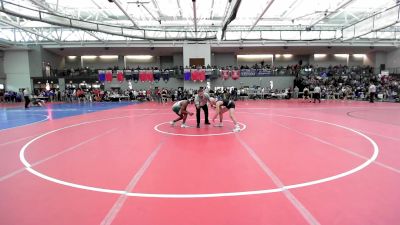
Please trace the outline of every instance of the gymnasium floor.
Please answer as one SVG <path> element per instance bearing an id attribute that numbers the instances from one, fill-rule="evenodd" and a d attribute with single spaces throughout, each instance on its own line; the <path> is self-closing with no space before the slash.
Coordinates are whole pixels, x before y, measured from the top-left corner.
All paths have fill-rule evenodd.
<path id="1" fill-rule="evenodd" d="M 320 104 L 307 103 L 295 100 L 283 101 L 251 101 L 237 102 L 236 116 L 241 125 L 241 132 L 232 133 L 233 126 L 227 114 L 222 128 L 204 125 L 199 129 L 195 128 L 195 116 L 189 118 L 190 128 L 172 127 L 167 123 L 176 117 L 171 110 L 171 104 L 145 103 L 141 104 L 117 103 L 84 105 L 58 104 L 26 110 L 20 107 L 0 108 L 0 224 L 9 225 L 67 225 L 116 224 L 162 225 L 287 224 L 391 225 L 400 223 L 400 104 L 344 101 L 324 101 Z M 188 110 L 195 111 L 192 104 Z M 210 109 L 210 119 L 214 113 Z"/>

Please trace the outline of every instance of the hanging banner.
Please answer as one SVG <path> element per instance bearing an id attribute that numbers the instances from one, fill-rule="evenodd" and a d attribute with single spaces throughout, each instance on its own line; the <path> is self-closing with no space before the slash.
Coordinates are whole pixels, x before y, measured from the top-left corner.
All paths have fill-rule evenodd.
<path id="1" fill-rule="evenodd" d="M 199 70 L 198 71 L 198 79 L 201 83 L 202 82 L 206 80 L 206 71 L 203 69 Z"/>
<path id="2" fill-rule="evenodd" d="M 146 70 L 145 75 L 146 73 L 145 77 L 146 75 L 146 81 L 150 82 L 154 81 L 153 71 L 151 70 Z"/>
<path id="3" fill-rule="evenodd" d="M 113 76 L 112 71 L 113 70 L 106 70 L 105 75 L 106 81 L 111 82 L 113 77 L 112 74 Z"/>
<path id="4" fill-rule="evenodd" d="M 155 82 L 159 82 L 159 81 L 161 78 L 161 71 L 157 70 L 154 70 L 153 73 L 154 80 Z"/>
<path id="5" fill-rule="evenodd" d="M 189 80 L 191 79 L 191 70 L 189 69 L 184 69 L 184 80 L 188 81 Z"/>
<path id="6" fill-rule="evenodd" d="M 234 80 L 238 80 L 240 77 L 240 70 L 232 70 L 231 73 L 231 78 Z"/>
<path id="7" fill-rule="evenodd" d="M 101 83 L 105 82 L 105 71 L 103 70 L 99 70 L 98 73 L 98 78 Z"/>
<path id="8" fill-rule="evenodd" d="M 255 77 L 257 73 L 256 69 L 241 69 L 240 71 L 240 75 L 243 77 Z"/>
<path id="9" fill-rule="evenodd" d="M 139 70 L 136 70 L 132 71 L 132 79 L 136 84 L 139 80 Z"/>
<path id="10" fill-rule="evenodd" d="M 119 82 L 123 82 L 124 80 L 124 74 L 123 70 L 117 70 L 117 79 Z"/>
<path id="11" fill-rule="evenodd" d="M 205 74 L 206 78 L 205 76 L 206 79 L 210 79 L 213 73 L 213 70 L 211 69 L 207 69 L 205 70 Z"/>
<path id="12" fill-rule="evenodd" d="M 198 76 L 197 69 L 192 69 L 191 72 L 191 80 L 196 81 L 198 80 Z"/>
<path id="13" fill-rule="evenodd" d="M 139 79 L 142 83 L 143 82 L 147 81 L 147 75 L 146 71 L 142 70 L 140 70 L 139 73 Z"/>
<path id="14" fill-rule="evenodd" d="M 273 74 L 271 69 L 241 69 L 240 72 L 240 76 L 243 77 L 259 77 L 272 76 Z"/>
<path id="15" fill-rule="evenodd" d="M 229 72 L 231 71 L 227 70 L 221 70 L 221 78 L 224 80 L 228 80 L 229 78 Z"/>
<path id="16" fill-rule="evenodd" d="M 170 76 L 170 72 L 167 70 L 166 70 L 162 72 L 162 78 L 165 83 L 167 83 L 169 80 Z"/>
<path id="17" fill-rule="evenodd" d="M 205 70 L 201 69 L 202 70 L 193 69 L 191 72 L 191 79 L 194 81 L 204 81 L 206 79 L 205 76 Z"/>
<path id="18" fill-rule="evenodd" d="M 130 70 L 124 70 L 124 75 L 126 80 L 132 80 L 132 71 Z"/>
<path id="19" fill-rule="evenodd" d="M 268 76 L 272 76 L 272 70 L 268 69 L 261 69 L 257 70 L 257 76 L 261 77 Z"/>

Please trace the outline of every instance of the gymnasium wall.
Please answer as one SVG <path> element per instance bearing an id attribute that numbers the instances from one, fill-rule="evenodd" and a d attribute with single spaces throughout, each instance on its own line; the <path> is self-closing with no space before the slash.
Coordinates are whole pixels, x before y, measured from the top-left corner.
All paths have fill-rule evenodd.
<path id="1" fill-rule="evenodd" d="M 87 67 L 95 69 L 106 69 L 112 67 L 117 66 L 121 69 L 125 67 L 125 62 L 127 67 L 132 68 L 136 68 L 139 66 L 142 68 L 150 67 L 173 68 L 171 67 L 182 65 L 182 63 L 176 63 L 176 61 L 182 60 L 182 55 L 176 54 L 172 56 L 154 56 L 149 59 L 133 59 L 128 57 L 127 56 L 124 63 L 124 56 L 120 55 L 116 58 L 106 58 L 98 56 L 91 58 L 83 57 L 83 67 Z M 77 56 L 76 58 L 72 58 L 67 56 L 68 57 L 64 57 L 65 63 L 65 68 L 81 68 L 81 57 Z"/>
<path id="2" fill-rule="evenodd" d="M 0 51 L 0 84 L 1 84 L 5 85 L 6 83 L 6 76 L 4 72 L 4 52 L 2 51 Z"/>
<path id="3" fill-rule="evenodd" d="M 355 56 L 351 54 L 349 56 L 348 66 L 351 66 L 364 65 L 364 57 Z"/>
<path id="4" fill-rule="evenodd" d="M 368 65 L 373 67 L 375 66 L 374 64 L 375 58 L 375 54 L 371 53 L 367 54 L 366 54 L 363 61 L 363 65 Z"/>
<path id="5" fill-rule="evenodd" d="M 238 59 L 235 53 L 213 53 L 210 58 L 211 62 L 211 65 L 215 65 L 219 67 L 248 65 L 250 67 L 257 63 L 259 65 L 264 59 L 264 63 L 271 65 L 273 59 L 273 64 L 276 66 L 284 66 L 298 64 L 301 59 L 303 65 L 310 64 L 322 67 L 326 67 L 338 65 L 347 65 L 351 66 L 364 65 L 368 65 L 379 68 L 380 64 L 386 62 L 386 54 L 368 54 L 363 57 L 354 57 L 351 53 L 348 58 L 346 57 L 336 56 L 333 54 L 328 54 L 324 57 L 314 57 L 314 55 L 293 55 L 289 57 L 282 55 L 274 55 L 274 59 L 267 57 L 263 59 L 241 58 Z M 183 55 L 179 53 L 176 54 L 163 56 L 154 56 L 150 59 L 134 59 L 126 58 L 126 65 L 130 68 L 134 68 L 138 67 L 144 68 L 149 67 L 170 68 L 176 66 L 183 66 Z M 120 69 L 124 67 L 124 56 L 120 55 L 118 58 L 110 59 L 103 59 L 98 56 L 95 58 L 83 58 L 83 66 L 98 69 L 104 69 L 118 65 Z M 81 60 L 79 55 L 74 59 L 70 59 L 69 57 L 65 57 L 65 68 L 77 68 L 81 67 Z"/>
<path id="6" fill-rule="evenodd" d="M 390 62 L 386 59 L 390 59 L 391 65 L 392 66 L 396 67 L 395 64 L 395 60 L 391 60 L 391 57 L 395 57 L 396 54 L 394 53 L 389 54 L 384 52 L 376 52 L 375 55 L 375 66 L 374 64 L 375 69 L 375 73 L 378 74 L 380 71 L 380 65 L 383 64 L 387 65 L 385 67 L 389 68 L 390 66 L 385 64 L 389 64 L 388 63 Z"/>
<path id="7" fill-rule="evenodd" d="M 127 57 L 126 58 L 126 63 L 127 67 L 132 68 L 137 68 L 138 66 L 141 68 L 145 68 L 150 67 L 148 68 L 155 67 L 160 67 L 160 56 L 154 56 L 149 59 L 131 59 Z"/>
<path id="8" fill-rule="evenodd" d="M 64 57 L 56 54 L 52 52 L 42 48 L 41 49 L 42 58 L 41 58 L 44 63 L 48 63 L 50 64 L 52 68 L 63 68 L 64 66 L 65 60 L 64 62 Z"/>
<path id="9" fill-rule="evenodd" d="M 42 63 L 42 58 L 41 47 L 39 46 L 31 46 L 29 52 L 28 51 L 29 59 L 29 70 L 32 78 L 33 77 L 41 77 L 43 76 L 42 71 L 43 66 Z"/>
<path id="10" fill-rule="evenodd" d="M 4 51 L 0 51 L 0 79 L 5 79 L 4 66 Z M 3 82 L 2 84 L 4 84 Z"/>
<path id="11" fill-rule="evenodd" d="M 40 46 L 30 46 L 29 55 L 29 66 L 31 77 L 42 77 L 44 65 L 50 64 L 51 68 L 64 68 L 65 62 L 64 57 L 56 54 L 45 49 L 44 49 Z"/>
<path id="12" fill-rule="evenodd" d="M 210 44 L 184 44 L 183 47 L 183 65 L 186 66 L 190 66 L 189 63 L 189 59 L 192 58 L 204 58 L 204 61 L 205 65 L 211 65 L 211 48 Z"/>
<path id="13" fill-rule="evenodd" d="M 182 66 L 183 68 L 183 54 L 181 53 L 175 53 L 177 54 L 173 54 L 173 62 L 174 66 L 180 67 Z"/>
<path id="14" fill-rule="evenodd" d="M 29 65 L 29 54 L 27 50 L 23 50 L 17 51 L 6 51 L 4 55 L 4 72 L 6 75 L 6 84 L 7 90 L 17 91 L 21 88 L 31 88 L 30 70 Z"/>
<path id="15" fill-rule="evenodd" d="M 309 58 L 311 58 L 307 55 L 298 55 L 286 56 L 282 54 L 279 56 L 275 55 L 274 58 L 274 65 L 277 66 L 281 66 L 285 67 L 288 65 L 293 65 L 298 64 L 300 60 L 302 61 L 302 65 L 305 65 L 309 63 Z"/>
<path id="16" fill-rule="evenodd" d="M 172 60 L 174 60 L 173 56 L 159 56 L 160 66 L 161 69 L 166 69 L 173 68 L 174 66 L 174 61 Z"/>
<path id="17" fill-rule="evenodd" d="M 237 58 L 237 65 L 240 66 L 247 66 L 251 67 L 256 64 L 260 65 L 261 62 L 264 61 L 264 64 L 267 65 L 271 65 L 273 60 L 272 55 L 264 56 L 266 57 L 258 58 Z"/>
<path id="18" fill-rule="evenodd" d="M 233 53 L 212 53 L 211 58 L 211 65 L 213 66 L 215 65 L 219 67 L 233 66 L 237 66 L 237 61 L 235 53 L 231 52 Z"/>
<path id="19" fill-rule="evenodd" d="M 119 65 L 119 56 L 118 56 L 114 58 L 101 58 L 98 56 L 97 56 L 93 58 L 86 57 L 82 57 L 81 59 L 83 63 L 83 67 L 88 67 L 94 69 L 103 69 L 112 68 Z M 123 68 L 123 65 L 122 66 Z"/>
<path id="20" fill-rule="evenodd" d="M 65 68 L 71 69 L 72 68 L 74 69 L 82 67 L 81 66 L 81 56 L 77 56 L 75 57 L 65 57 Z"/>
<path id="21" fill-rule="evenodd" d="M 400 67 L 400 49 L 395 49 L 397 50 L 392 51 L 388 53 L 387 52 L 386 63 L 386 69 L 391 68 L 396 68 Z"/>
<path id="22" fill-rule="evenodd" d="M 318 56 L 312 55 L 311 54 L 310 60 L 310 64 L 311 64 L 318 67 L 326 67 L 338 65 L 347 65 L 347 57 L 337 56 L 336 56 L 332 54 L 326 54 L 326 56 L 316 57 Z"/>

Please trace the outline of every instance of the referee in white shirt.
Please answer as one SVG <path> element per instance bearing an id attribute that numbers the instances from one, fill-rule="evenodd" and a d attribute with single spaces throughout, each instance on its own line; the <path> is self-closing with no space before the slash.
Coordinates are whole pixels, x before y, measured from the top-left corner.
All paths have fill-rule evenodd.
<path id="1" fill-rule="evenodd" d="M 23 92 L 25 103 L 25 107 L 26 109 L 29 108 L 30 98 L 30 93 L 28 88 L 25 88 Z"/>
<path id="2" fill-rule="evenodd" d="M 373 103 L 374 103 L 374 100 L 376 92 L 376 87 L 373 82 L 371 82 L 369 87 L 370 101 L 368 102 Z"/>
<path id="3" fill-rule="evenodd" d="M 200 88 L 195 96 L 194 102 L 196 107 L 196 112 L 197 128 L 200 128 L 200 110 L 202 109 L 204 110 L 205 118 L 205 124 L 208 125 L 210 124 L 208 117 L 208 109 L 207 102 L 211 101 L 210 100 L 210 98 L 209 94 L 205 93 L 203 88 Z"/>
<path id="4" fill-rule="evenodd" d="M 314 88 L 313 95 L 313 97 L 314 101 L 313 101 L 315 104 L 317 99 L 319 102 L 320 103 L 321 103 L 321 99 L 320 101 L 321 96 L 321 89 L 317 84 Z"/>

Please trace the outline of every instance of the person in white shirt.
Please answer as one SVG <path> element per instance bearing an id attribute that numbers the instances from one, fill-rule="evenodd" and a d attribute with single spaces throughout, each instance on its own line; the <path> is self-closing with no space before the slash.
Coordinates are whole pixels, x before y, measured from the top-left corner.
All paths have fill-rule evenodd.
<path id="1" fill-rule="evenodd" d="M 369 88 L 370 99 L 370 103 L 373 103 L 374 102 L 374 98 L 376 93 L 376 87 L 373 82 L 371 82 Z"/>
<path id="2" fill-rule="evenodd" d="M 210 97 L 208 93 L 204 93 L 204 89 L 202 88 L 200 88 L 195 96 L 194 102 L 196 107 L 196 114 L 197 128 L 200 128 L 200 110 L 203 109 L 205 117 L 205 119 L 204 124 L 208 125 L 210 124 L 208 116 L 208 109 L 207 102 L 211 101 L 210 100 Z"/>
<path id="3" fill-rule="evenodd" d="M 30 93 L 28 88 L 25 88 L 23 92 L 25 103 L 25 107 L 26 109 L 29 108 L 30 98 Z"/>
<path id="4" fill-rule="evenodd" d="M 318 100 L 320 104 L 321 102 L 321 100 L 320 100 L 321 96 L 321 89 L 317 84 L 314 88 L 313 95 L 313 103 L 316 103 L 316 100 Z"/>
<path id="5" fill-rule="evenodd" d="M 294 98 L 297 99 L 299 94 L 299 88 L 296 86 L 295 85 L 294 92 Z"/>

